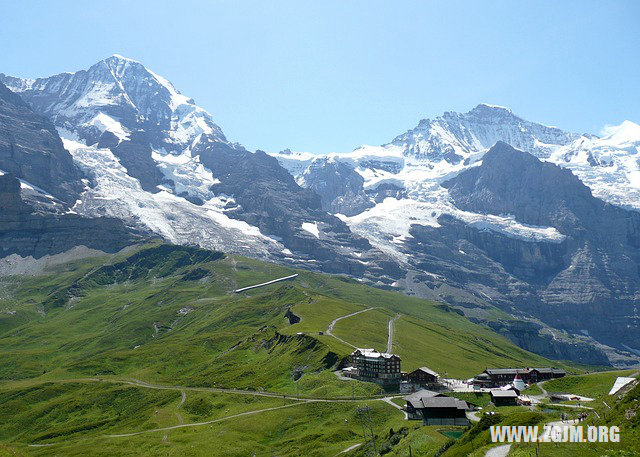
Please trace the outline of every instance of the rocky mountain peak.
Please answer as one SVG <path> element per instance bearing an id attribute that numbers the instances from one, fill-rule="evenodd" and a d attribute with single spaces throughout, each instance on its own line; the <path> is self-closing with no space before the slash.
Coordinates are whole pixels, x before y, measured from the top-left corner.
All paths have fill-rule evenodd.
<path id="1" fill-rule="evenodd" d="M 526 150 L 541 158 L 547 157 L 559 147 L 568 144 L 581 136 L 577 134 L 563 131 L 560 129 L 525 120 L 517 116 L 508 108 L 487 104 L 480 104 L 467 113 L 447 112 L 434 119 L 422 119 L 418 126 L 395 138 L 389 145 L 401 147 L 405 155 L 431 161 L 444 161 L 454 164 L 461 162 L 473 155 L 485 151 L 499 141 L 505 141 L 517 148 Z"/>
<path id="2" fill-rule="evenodd" d="M 215 123 L 210 115 L 189 97 L 183 95 L 166 79 L 151 71 L 140 62 L 118 55 L 113 55 L 96 63 L 86 70 L 30 80 L 13 77 L 0 74 L 0 78 L 12 91 L 17 92 L 37 112 L 50 118 L 57 127 L 72 131 L 88 144 L 96 144 L 106 132 L 109 138 L 119 142 L 131 139 L 135 132 L 144 131 L 145 139 L 151 142 L 154 149 L 178 153 L 191 146 L 202 135 L 209 135 L 219 141 L 227 141 L 221 130 Z"/>

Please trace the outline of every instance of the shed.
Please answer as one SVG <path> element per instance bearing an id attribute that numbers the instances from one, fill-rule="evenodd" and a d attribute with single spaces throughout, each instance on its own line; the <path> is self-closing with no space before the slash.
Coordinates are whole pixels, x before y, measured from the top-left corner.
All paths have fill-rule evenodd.
<path id="1" fill-rule="evenodd" d="M 435 397 L 427 398 L 422 400 L 423 405 L 422 412 L 424 425 L 468 425 L 469 421 L 466 416 L 466 411 L 468 407 L 467 403 L 454 397 L 443 396 L 441 397 Z"/>
<path id="2" fill-rule="evenodd" d="M 505 390 L 495 389 L 490 391 L 491 400 L 495 406 L 513 406 L 517 405 L 518 395 L 516 391 L 512 390 Z"/>
<path id="3" fill-rule="evenodd" d="M 418 420 L 423 419 L 424 400 L 435 397 L 440 397 L 444 396 L 443 394 L 428 390 L 424 389 L 402 398 L 406 401 L 406 410 L 408 419 Z"/>
<path id="4" fill-rule="evenodd" d="M 408 381 L 415 384 L 425 384 L 434 383 L 438 382 L 439 377 L 438 373 L 432 370 L 427 367 L 421 367 L 407 374 Z"/>

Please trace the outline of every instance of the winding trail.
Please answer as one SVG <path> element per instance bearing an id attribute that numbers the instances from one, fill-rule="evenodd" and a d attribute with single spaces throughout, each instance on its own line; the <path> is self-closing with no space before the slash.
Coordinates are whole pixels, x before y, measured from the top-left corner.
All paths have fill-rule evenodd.
<path id="1" fill-rule="evenodd" d="M 275 407 L 268 408 L 240 413 L 208 421 L 178 425 L 129 433 L 119 434 L 105 435 L 106 437 L 113 438 L 127 437 L 140 435 L 148 433 L 173 430 L 182 428 L 202 426 L 220 422 L 233 418 L 256 414 L 264 412 L 287 408 L 301 404 L 310 403 L 315 402 L 312 400 L 304 400 L 297 403 Z"/>
<path id="2" fill-rule="evenodd" d="M 152 384 L 135 379 L 131 380 L 92 378 L 74 378 L 51 381 L 53 380 L 42 381 L 48 383 L 52 382 L 59 383 L 82 382 L 102 382 L 118 384 L 125 384 L 149 389 L 168 390 L 180 390 L 182 396 L 176 410 L 180 409 L 186 400 L 187 391 L 197 391 L 223 393 L 278 398 L 294 401 L 286 405 L 243 412 L 207 421 L 191 423 L 181 423 L 177 425 L 126 433 L 103 435 L 110 438 L 130 437 L 155 432 L 165 432 L 177 429 L 202 426 L 222 422 L 230 419 L 283 409 L 301 405 L 316 403 L 356 403 L 364 400 L 385 402 L 401 410 L 403 409 L 392 402 L 391 397 L 371 396 L 344 398 L 302 398 L 292 395 L 285 395 L 272 392 L 262 392 L 233 389 L 163 385 Z M 28 446 L 37 447 L 53 446 L 60 443 L 48 443 L 44 444 L 28 444 Z M 358 447 L 362 443 L 352 446 L 342 452 L 347 452 Z M 167 442 L 168 436 L 166 432 L 162 439 Z M 178 421 L 183 422 L 181 416 Z"/>
<path id="3" fill-rule="evenodd" d="M 401 317 L 401 316 L 398 312 L 393 318 L 389 320 L 388 329 L 388 339 L 386 352 L 388 353 L 392 353 L 393 344 L 394 326 L 394 321 Z"/>
<path id="4" fill-rule="evenodd" d="M 31 383 L 28 385 L 35 385 L 47 383 L 59 383 L 96 382 L 119 384 L 123 384 L 150 389 L 182 391 L 186 401 L 186 392 L 190 391 L 201 392 L 221 393 L 243 395 L 275 398 L 299 401 L 297 402 L 305 401 L 335 403 L 347 402 L 351 403 L 365 400 L 376 401 L 383 401 L 384 395 L 376 395 L 340 397 L 299 397 L 294 394 L 285 394 L 274 392 L 225 388 L 186 386 L 176 385 L 154 384 L 135 379 L 83 378 L 68 378 L 70 379 L 48 380 L 44 380 L 37 383 Z"/>
<path id="5" fill-rule="evenodd" d="M 393 402 L 392 399 L 397 397 L 386 397 L 381 400 L 399 410 L 403 413 L 405 421 L 406 420 L 408 420 L 408 415 L 406 411 L 399 405 Z"/>
<path id="6" fill-rule="evenodd" d="M 371 310 L 381 308 L 379 307 L 372 307 L 354 312 L 347 315 L 342 316 L 335 319 L 330 323 L 325 333 L 330 336 L 351 347 L 357 350 L 357 347 L 350 343 L 333 334 L 332 332 L 336 323 L 341 320 L 366 312 Z"/>
<path id="7" fill-rule="evenodd" d="M 181 392 L 182 396 L 181 399 L 176 409 L 176 415 L 178 420 L 180 424 L 183 424 L 184 422 L 183 418 L 179 411 L 182 406 L 186 400 L 186 393 L 184 390 Z"/>

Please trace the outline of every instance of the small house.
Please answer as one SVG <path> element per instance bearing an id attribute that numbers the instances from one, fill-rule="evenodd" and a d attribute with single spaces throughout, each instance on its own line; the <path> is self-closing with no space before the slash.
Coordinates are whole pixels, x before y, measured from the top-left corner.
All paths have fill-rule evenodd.
<path id="1" fill-rule="evenodd" d="M 422 400 L 423 405 L 422 412 L 424 425 L 460 425 L 464 426 L 469 425 L 469 421 L 466 416 L 466 410 L 469 408 L 466 402 L 453 397 L 442 396 L 427 398 Z"/>
<path id="2" fill-rule="evenodd" d="M 495 406 L 517 406 L 518 395 L 516 391 L 510 389 L 508 390 L 494 389 L 490 391 L 491 401 Z"/>
<path id="3" fill-rule="evenodd" d="M 406 400 L 406 406 L 407 418 L 411 420 L 422 420 L 425 425 L 468 425 L 469 421 L 466 417 L 467 403 L 454 397 L 450 397 L 440 393 L 427 390 L 422 390 L 403 398 Z"/>
<path id="4" fill-rule="evenodd" d="M 423 419 L 422 411 L 424 407 L 423 400 L 434 397 L 440 397 L 445 395 L 432 391 L 424 389 L 402 398 L 406 401 L 405 409 L 407 413 L 407 418 L 411 420 L 419 420 Z"/>
<path id="5" fill-rule="evenodd" d="M 439 374 L 436 372 L 426 367 L 421 367 L 407 374 L 407 378 L 409 382 L 414 384 L 419 385 L 433 384 L 438 382 L 439 378 Z"/>

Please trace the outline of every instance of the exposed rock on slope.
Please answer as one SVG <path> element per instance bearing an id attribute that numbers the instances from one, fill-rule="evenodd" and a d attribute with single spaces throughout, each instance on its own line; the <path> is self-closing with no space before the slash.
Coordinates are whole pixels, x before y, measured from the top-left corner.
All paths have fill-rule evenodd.
<path id="1" fill-rule="evenodd" d="M 71 156 L 65 149 L 53 125 L 45 117 L 35 114 L 20 97 L 9 90 L 0 81 L 0 170 L 7 173 L 13 173 L 18 177 L 42 189 L 60 200 L 72 205 L 78 197 L 82 189 L 80 179 L 81 175 L 74 164 Z"/>
<path id="2" fill-rule="evenodd" d="M 567 238 L 559 242 L 539 242 L 527 241 L 471 226 L 449 217 L 441 217 L 439 228 L 414 226 L 412 245 L 425 262 L 433 259 L 437 267 L 430 270 L 453 280 L 463 288 L 479 288 L 495 302 L 506 308 L 514 308 L 532 314 L 548 324 L 566 329 L 577 334 L 588 334 L 607 344 L 635 346 L 640 339 L 640 322 L 634 306 L 640 298 L 640 237 L 640 214 L 613 206 L 593 197 L 590 191 L 570 172 L 553 165 L 499 142 L 484 156 L 482 165 L 464 172 L 444 184 L 458 208 L 485 214 L 512 214 L 522 224 L 553 226 Z"/>
<path id="3" fill-rule="evenodd" d="M 323 209 L 331 213 L 337 213 L 352 216 L 361 212 L 374 205 L 369 196 L 363 190 L 364 178 L 351 167 L 343 162 L 328 158 L 320 158 L 313 161 L 302 176 L 303 187 L 313 190 L 320 196 Z"/>
<path id="4" fill-rule="evenodd" d="M 59 214 L 39 211 L 26 203 L 21 197 L 20 182 L 16 177 L 10 174 L 0 175 L 0 256 L 4 257 L 13 254 L 23 257 L 31 256 L 37 259 L 44 256 L 66 252 L 76 246 L 84 246 L 106 252 L 115 252 L 129 245 L 141 240 L 141 235 L 133 232 L 122 224 L 121 220 L 110 218 L 84 218 L 75 214 Z"/>

